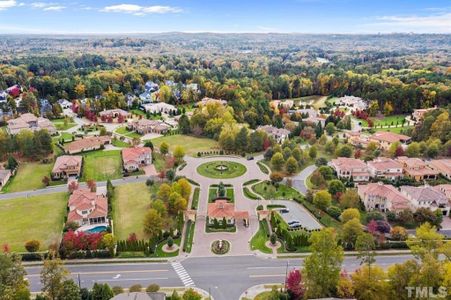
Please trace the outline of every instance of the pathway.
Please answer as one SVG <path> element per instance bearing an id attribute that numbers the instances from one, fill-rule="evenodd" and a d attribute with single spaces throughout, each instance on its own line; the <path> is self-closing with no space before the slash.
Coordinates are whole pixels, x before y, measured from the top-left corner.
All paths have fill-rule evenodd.
<path id="1" fill-rule="evenodd" d="M 318 168 L 314 165 L 310 165 L 301 171 L 298 175 L 291 177 L 292 181 L 292 186 L 301 193 L 305 195 L 307 193 L 308 189 L 306 185 L 306 179 Z"/>

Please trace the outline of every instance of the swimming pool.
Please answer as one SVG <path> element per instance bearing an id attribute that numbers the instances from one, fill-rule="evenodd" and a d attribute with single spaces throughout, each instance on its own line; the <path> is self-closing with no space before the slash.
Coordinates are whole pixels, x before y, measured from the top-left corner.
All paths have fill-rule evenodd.
<path id="1" fill-rule="evenodd" d="M 86 231 L 86 232 L 91 233 L 97 233 L 107 231 L 107 227 L 105 226 L 97 226 L 95 227 L 94 227 Z"/>

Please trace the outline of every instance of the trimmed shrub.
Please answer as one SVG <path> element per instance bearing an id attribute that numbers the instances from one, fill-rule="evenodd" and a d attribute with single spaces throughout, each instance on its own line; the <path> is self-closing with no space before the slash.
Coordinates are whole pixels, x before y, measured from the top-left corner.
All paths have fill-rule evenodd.
<path id="1" fill-rule="evenodd" d="M 40 242 L 37 240 L 30 240 L 25 243 L 25 247 L 27 251 L 32 253 L 35 252 L 39 251 L 40 246 Z"/>
<path id="2" fill-rule="evenodd" d="M 142 286 L 139 284 L 134 284 L 136 285 L 132 285 L 129 289 L 129 292 L 141 292 L 142 290 Z"/>
<path id="3" fill-rule="evenodd" d="M 158 284 L 151 284 L 146 288 L 146 292 L 150 293 L 157 292 L 159 291 L 160 287 Z"/>

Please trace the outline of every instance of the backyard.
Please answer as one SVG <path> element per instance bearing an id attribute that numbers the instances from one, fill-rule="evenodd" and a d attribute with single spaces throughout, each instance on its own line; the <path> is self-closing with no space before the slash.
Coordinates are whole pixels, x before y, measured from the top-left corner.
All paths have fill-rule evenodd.
<path id="1" fill-rule="evenodd" d="M 143 224 L 144 216 L 150 204 L 150 198 L 152 192 L 156 193 L 159 185 L 155 184 L 149 189 L 144 183 L 133 183 L 124 185 L 116 186 L 112 203 L 113 209 L 114 231 L 115 235 L 118 240 L 122 240 L 127 239 L 130 233 L 135 233 L 140 240 L 145 237 L 143 230 Z"/>
<path id="2" fill-rule="evenodd" d="M 290 99 L 288 100 L 293 100 L 297 105 L 301 105 L 310 104 L 313 108 L 318 109 L 326 106 L 325 102 L 326 104 L 327 97 L 325 96 L 317 95 L 313 95 L 311 96 L 307 96 L 296 98 Z"/>
<path id="3" fill-rule="evenodd" d="M 113 150 L 111 151 L 97 151 L 91 152 L 84 154 L 83 173 L 83 181 L 86 181 L 92 179 L 96 181 L 104 181 L 108 179 L 116 179 L 122 177 L 122 167 L 121 150 Z"/>
<path id="4" fill-rule="evenodd" d="M 24 162 L 20 164 L 16 174 L 7 185 L 3 188 L 2 192 L 16 192 L 44 188 L 45 186 L 42 180 L 45 176 L 49 177 L 54 164 L 44 164 L 36 162 Z"/>
<path id="5" fill-rule="evenodd" d="M 174 151 L 176 146 L 182 146 L 185 150 L 187 155 L 196 156 L 198 152 L 214 150 L 218 150 L 220 148 L 218 142 L 212 139 L 195 137 L 186 135 L 167 135 L 169 136 L 164 136 L 156 138 L 151 140 L 157 150 L 163 142 L 169 145 L 170 152 Z"/>
<path id="6" fill-rule="evenodd" d="M 53 193 L 55 194 L 42 195 L 25 198 L 19 198 L 8 200 L 0 201 L 0 229 L 1 243 L 5 243 L 9 245 L 12 251 L 25 251 L 24 243 L 29 240 L 35 239 L 41 242 L 41 250 L 45 250 L 53 242 L 58 242 L 63 228 L 64 217 L 66 212 L 68 194 L 64 193 Z"/>

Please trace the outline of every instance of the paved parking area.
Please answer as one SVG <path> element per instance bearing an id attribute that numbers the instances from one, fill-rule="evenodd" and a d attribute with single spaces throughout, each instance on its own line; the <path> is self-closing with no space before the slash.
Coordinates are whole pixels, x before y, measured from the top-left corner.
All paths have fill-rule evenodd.
<path id="1" fill-rule="evenodd" d="M 321 229 L 323 226 L 317 221 L 315 217 L 310 214 L 305 207 L 294 201 L 286 200 L 271 200 L 271 204 L 285 205 L 286 208 L 290 211 L 286 213 L 281 213 L 282 218 L 287 222 L 294 221 L 299 221 L 303 227 L 309 230 L 314 230 Z"/>

